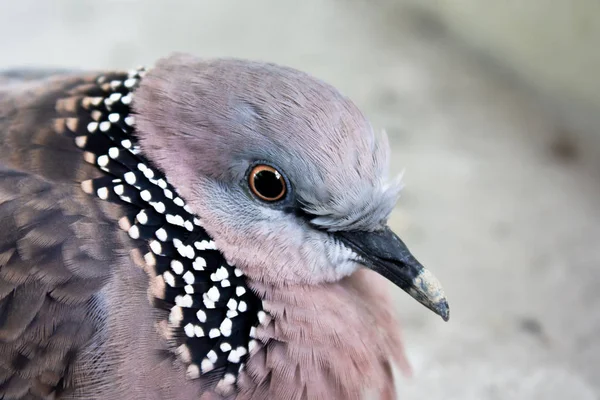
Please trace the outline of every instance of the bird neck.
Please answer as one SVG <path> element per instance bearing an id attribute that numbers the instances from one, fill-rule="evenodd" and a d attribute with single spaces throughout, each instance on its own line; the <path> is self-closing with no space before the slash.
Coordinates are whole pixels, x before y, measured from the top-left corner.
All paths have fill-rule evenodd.
<path id="1" fill-rule="evenodd" d="M 157 326 L 163 326 L 160 333 L 185 367 L 186 378 L 210 383 L 221 393 L 234 392 L 238 374 L 243 368 L 252 339 L 252 331 L 259 322 L 259 316 L 264 315 L 260 301 L 247 287 L 244 274 L 233 265 L 229 265 L 200 221 L 161 170 L 147 157 L 139 146 L 134 115 L 131 105 L 138 87 L 145 74 L 144 68 L 127 72 L 100 74 L 68 93 L 69 97 L 58 99 L 56 106 L 58 117 L 54 125 L 56 132 L 73 138 L 76 146 L 82 150 L 82 158 L 97 167 L 98 176 L 81 182 L 83 192 L 119 205 L 119 227 L 127 232 L 132 241 L 132 261 L 143 267 L 150 277 L 148 294 L 157 310 Z"/>
<path id="2" fill-rule="evenodd" d="M 307 394 L 306 398 L 359 399 L 367 388 L 379 391 L 381 398 L 394 398 L 394 386 L 391 371 L 391 362 L 395 361 L 402 367 L 407 367 L 396 321 L 392 314 L 389 299 L 382 289 L 383 282 L 378 276 L 366 270 L 360 270 L 339 282 L 312 286 L 275 287 L 255 282 L 248 283 L 263 300 L 263 306 L 268 315 L 257 328 L 256 337 L 263 345 L 252 352 L 247 364 L 248 374 L 241 383 L 249 387 L 256 386 L 269 388 L 268 398 L 289 398 L 289 391 Z"/>

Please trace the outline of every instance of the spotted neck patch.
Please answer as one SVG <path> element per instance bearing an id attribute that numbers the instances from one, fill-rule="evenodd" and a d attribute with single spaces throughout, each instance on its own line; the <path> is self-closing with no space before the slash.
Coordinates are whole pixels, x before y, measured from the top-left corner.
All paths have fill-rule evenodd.
<path id="1" fill-rule="evenodd" d="M 156 305 L 168 311 L 168 318 L 163 323 L 168 326 L 165 333 L 178 357 L 187 367 L 187 376 L 191 379 L 204 377 L 220 392 L 226 394 L 235 390 L 238 377 L 250 352 L 258 343 L 254 338 L 256 327 L 265 315 L 260 299 L 248 288 L 245 277 L 240 270 L 227 263 L 212 239 L 202 227 L 201 221 L 186 204 L 162 173 L 140 150 L 135 130 L 135 120 L 130 108 L 136 88 L 146 72 L 142 68 L 126 73 L 112 73 L 97 77 L 93 83 L 85 85 L 71 97 L 59 100 L 56 110 L 64 117 L 57 120 L 57 131 L 72 136 L 77 147 L 82 148 L 84 159 L 104 172 L 104 176 L 83 182 L 81 186 L 84 191 L 101 199 L 122 204 L 125 214 L 119 221 L 119 225 L 148 252 L 143 257 L 151 278 L 150 292 L 157 298 Z"/>

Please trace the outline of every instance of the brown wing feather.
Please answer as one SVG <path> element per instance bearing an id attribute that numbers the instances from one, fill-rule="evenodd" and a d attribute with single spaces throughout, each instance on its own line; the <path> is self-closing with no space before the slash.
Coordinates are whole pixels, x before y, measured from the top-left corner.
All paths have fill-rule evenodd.
<path id="1" fill-rule="evenodd" d="M 95 297 L 110 277 L 117 256 L 128 251 L 115 223 L 115 216 L 123 214 L 118 205 L 97 202 L 94 198 L 83 193 L 78 185 L 81 181 L 97 177 L 99 173 L 94 167 L 84 162 L 80 150 L 73 145 L 72 139 L 55 132 L 56 100 L 90 82 L 91 78 L 67 76 L 46 78 L 41 74 L 25 81 L 18 82 L 0 77 L 0 399 L 34 399 L 51 398 L 67 388 L 69 365 L 79 351 L 92 337 L 101 318 Z"/>

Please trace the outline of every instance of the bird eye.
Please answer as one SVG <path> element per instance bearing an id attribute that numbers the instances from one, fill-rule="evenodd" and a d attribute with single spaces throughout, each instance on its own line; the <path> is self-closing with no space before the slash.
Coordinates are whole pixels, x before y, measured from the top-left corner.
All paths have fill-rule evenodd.
<path id="1" fill-rule="evenodd" d="M 249 175 L 249 185 L 252 193 L 262 200 L 270 202 L 274 202 L 282 199 L 286 194 L 286 183 L 282 175 L 273 167 L 266 165 L 258 165 L 253 167 Z"/>

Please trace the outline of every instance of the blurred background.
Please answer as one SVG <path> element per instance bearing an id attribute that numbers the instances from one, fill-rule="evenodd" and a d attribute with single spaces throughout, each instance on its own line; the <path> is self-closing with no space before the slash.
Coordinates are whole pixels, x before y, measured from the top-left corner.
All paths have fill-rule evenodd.
<path id="1" fill-rule="evenodd" d="M 407 400 L 600 399 L 600 97 L 600 3 L 596 0 L 551 1 L 437 0 L 174 1 L 130 0 L 87 1 L 83 0 L 0 0 L 0 68 L 20 66 L 52 66 L 82 69 L 125 68 L 151 64 L 175 50 L 208 57 L 229 56 L 271 61 L 302 69 L 335 85 L 362 108 L 377 128 L 387 130 L 393 149 L 392 169 L 397 173 L 405 170 L 405 188 L 391 222 L 418 258 L 442 280 L 451 306 L 451 322 L 444 323 L 400 291 L 393 290 L 415 376 L 410 379 L 399 377 L 400 398 Z"/>

